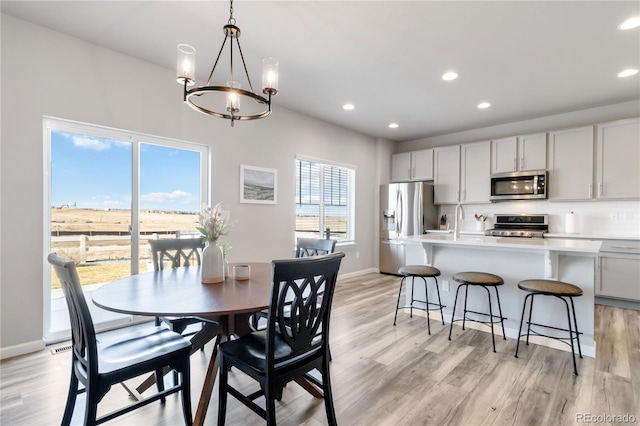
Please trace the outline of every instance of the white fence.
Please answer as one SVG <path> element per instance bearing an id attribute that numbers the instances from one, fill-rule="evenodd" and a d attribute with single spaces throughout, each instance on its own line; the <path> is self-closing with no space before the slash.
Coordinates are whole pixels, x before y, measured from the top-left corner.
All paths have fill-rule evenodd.
<path id="1" fill-rule="evenodd" d="M 129 254 L 117 258 L 130 258 L 131 243 L 131 235 L 120 236 L 114 235 L 98 235 L 94 236 L 84 235 L 73 235 L 71 236 L 51 236 L 51 243 L 52 249 L 58 247 L 63 248 L 66 252 L 66 256 L 72 257 L 77 260 L 80 264 L 85 264 L 88 257 L 98 257 L 97 253 L 103 252 L 108 260 L 115 254 L 119 252 L 129 252 Z M 199 232 L 184 232 L 178 231 L 173 234 L 153 234 L 140 236 L 140 253 L 142 258 L 144 253 L 149 252 L 150 248 L 147 240 L 156 239 L 197 238 L 203 237 Z M 96 254 L 96 256 L 89 256 L 92 254 Z"/>

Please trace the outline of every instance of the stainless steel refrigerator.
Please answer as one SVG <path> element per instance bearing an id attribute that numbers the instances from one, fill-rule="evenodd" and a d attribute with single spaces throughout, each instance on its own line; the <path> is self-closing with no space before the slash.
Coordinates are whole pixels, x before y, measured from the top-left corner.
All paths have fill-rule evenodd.
<path id="1" fill-rule="evenodd" d="M 425 182 L 413 182 L 409 183 L 395 183 L 380 186 L 380 233 L 379 270 L 384 273 L 397 274 L 399 268 L 405 264 L 405 244 L 398 240 L 403 237 L 422 234 L 429 229 L 436 229 L 437 219 L 437 208 L 433 202 L 433 186 Z"/>

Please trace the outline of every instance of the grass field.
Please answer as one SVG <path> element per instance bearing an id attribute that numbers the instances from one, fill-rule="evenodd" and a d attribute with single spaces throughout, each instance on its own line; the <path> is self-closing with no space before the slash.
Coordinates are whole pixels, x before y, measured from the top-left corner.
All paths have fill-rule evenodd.
<path id="1" fill-rule="evenodd" d="M 51 250 L 56 251 L 62 256 L 75 260 L 82 285 L 94 284 L 107 282 L 130 275 L 130 241 L 126 239 L 121 241 L 90 241 L 87 245 L 100 246 L 122 246 L 122 249 L 95 252 L 95 254 L 87 254 L 85 263 L 80 263 L 79 242 L 75 241 L 67 242 L 52 242 Z M 52 236 L 75 232 L 87 235 L 92 235 L 97 232 L 103 233 L 107 232 L 114 235 L 128 235 L 131 212 L 126 210 L 91 210 L 87 209 L 51 208 L 51 226 Z M 151 212 L 146 211 L 140 213 L 140 233 L 158 232 L 156 233 L 195 232 L 198 221 L 198 213 L 185 214 L 172 212 Z M 147 261 L 151 259 L 150 252 L 141 250 L 140 271 L 147 271 Z M 52 270 L 51 275 L 51 287 L 55 289 L 61 286 Z"/>
<path id="2" fill-rule="evenodd" d="M 87 209 L 51 208 L 52 251 L 56 251 L 59 255 L 76 261 L 78 272 L 82 285 L 105 283 L 130 275 L 130 239 L 126 238 L 129 234 L 130 210 L 93 210 Z M 140 214 L 141 245 L 146 245 L 146 238 L 149 238 L 148 233 L 173 234 L 177 231 L 195 233 L 198 222 L 198 213 L 147 211 Z M 69 232 L 88 235 L 87 247 L 104 249 L 99 251 L 87 251 L 81 255 L 80 250 L 79 236 L 72 241 L 56 241 L 56 235 L 68 235 Z M 296 221 L 296 230 L 309 230 L 318 228 L 318 219 L 311 217 L 299 217 Z M 346 224 L 343 218 L 327 218 L 326 224 L 333 232 L 346 231 Z M 147 262 L 152 258 L 148 249 L 140 249 L 140 272 L 147 271 Z M 96 234 L 105 234 L 124 236 L 122 240 L 102 240 Z M 51 270 L 51 288 L 60 288 L 57 277 Z M 338 238 L 345 234 L 337 234 Z M 318 237 L 323 239 L 324 235 Z"/>

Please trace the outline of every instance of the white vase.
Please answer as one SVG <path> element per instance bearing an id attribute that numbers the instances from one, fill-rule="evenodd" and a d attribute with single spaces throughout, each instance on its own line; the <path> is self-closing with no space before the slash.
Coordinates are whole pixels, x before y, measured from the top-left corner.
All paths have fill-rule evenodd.
<path id="1" fill-rule="evenodd" d="M 224 265 L 225 267 L 224 257 L 222 253 L 222 249 L 214 242 L 208 242 L 202 253 L 201 276 L 201 280 L 203 284 L 210 284 L 219 283 L 224 281 Z"/>

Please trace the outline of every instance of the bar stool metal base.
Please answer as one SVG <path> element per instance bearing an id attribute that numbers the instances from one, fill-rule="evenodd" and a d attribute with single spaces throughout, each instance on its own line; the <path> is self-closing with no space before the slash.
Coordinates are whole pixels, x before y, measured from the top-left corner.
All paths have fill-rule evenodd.
<path id="1" fill-rule="evenodd" d="M 435 268 L 416 266 L 407 266 L 400 268 L 399 273 L 403 275 L 400 285 L 394 319 L 394 326 L 396 325 L 398 309 L 401 308 L 400 304 L 400 300 L 403 286 L 407 278 L 412 278 L 411 299 L 411 304 L 402 306 L 403 309 L 409 307 L 410 309 L 410 317 L 412 317 L 414 302 L 420 302 L 425 304 L 425 308 L 415 308 L 426 311 L 428 334 L 431 335 L 429 312 L 431 310 L 440 310 L 442 322 L 443 325 L 445 325 L 443 312 L 443 308 L 447 306 L 442 304 L 437 279 L 437 275 L 440 275 L 440 271 Z M 421 278 L 423 280 L 425 287 L 425 295 L 426 301 L 419 300 L 414 298 L 415 280 L 416 277 Z M 429 302 L 427 279 L 429 277 L 434 279 L 436 291 L 437 291 L 438 303 Z M 411 273 L 412 268 L 419 269 L 423 268 L 432 271 L 424 275 L 419 273 Z M 428 307 L 430 306 L 435 306 L 432 308 Z"/>
<path id="2" fill-rule="evenodd" d="M 575 353 L 574 341 L 575 339 L 578 347 L 579 358 L 583 358 L 579 339 L 580 333 L 578 329 L 573 298 L 581 295 L 582 291 L 577 287 L 561 282 L 556 283 L 560 286 L 569 286 L 577 288 L 576 293 L 572 295 L 562 294 L 556 294 L 550 289 L 546 291 L 536 291 L 527 286 L 527 283 L 553 285 L 553 282 L 544 282 L 548 280 L 528 280 L 519 283 L 518 287 L 526 291 L 530 292 L 525 298 L 523 306 L 519 330 L 518 340 L 516 348 L 515 357 L 518 358 L 519 345 L 521 337 L 526 336 L 526 344 L 529 345 L 529 337 L 531 333 L 541 336 L 557 340 L 570 346 L 573 360 L 574 374 L 578 375 Z M 534 297 L 537 295 L 552 296 L 563 301 L 565 305 L 567 317 L 568 329 L 560 328 L 531 322 Z M 531 326 L 540 327 L 568 332 L 569 337 L 559 337 L 546 334 L 531 329 Z M 527 303 L 529 300 L 529 313 L 527 323 L 527 330 L 525 334 L 522 330 Z M 571 306 L 571 313 L 569 309 L 569 304 L 566 299 L 569 299 Z"/>
<path id="3" fill-rule="evenodd" d="M 455 274 L 453 277 L 454 280 L 461 283 L 457 288 L 452 315 L 448 340 L 451 340 L 452 329 L 455 321 L 463 321 L 462 329 L 465 330 L 466 321 L 470 321 L 483 324 L 490 326 L 492 336 L 493 352 L 496 353 L 494 324 L 500 322 L 503 333 L 503 339 L 506 340 L 504 325 L 504 320 L 508 319 L 502 315 L 499 293 L 497 286 L 504 284 L 501 278 L 493 274 L 470 272 L 472 273 L 465 273 Z M 484 288 L 487 292 L 489 308 L 489 314 L 481 312 L 474 311 L 467 309 L 468 292 L 469 286 L 476 286 Z M 463 318 L 455 319 L 455 314 L 459 292 L 462 287 L 465 287 L 464 300 Z M 489 287 L 493 287 L 495 291 L 498 305 L 499 315 L 493 315 L 491 296 Z M 489 317 L 489 321 L 481 321 L 476 319 L 468 318 L 466 313 L 472 313 Z M 480 281 L 476 282 L 469 281 L 467 276 L 477 276 L 483 278 L 489 278 L 489 282 L 485 283 Z"/>

